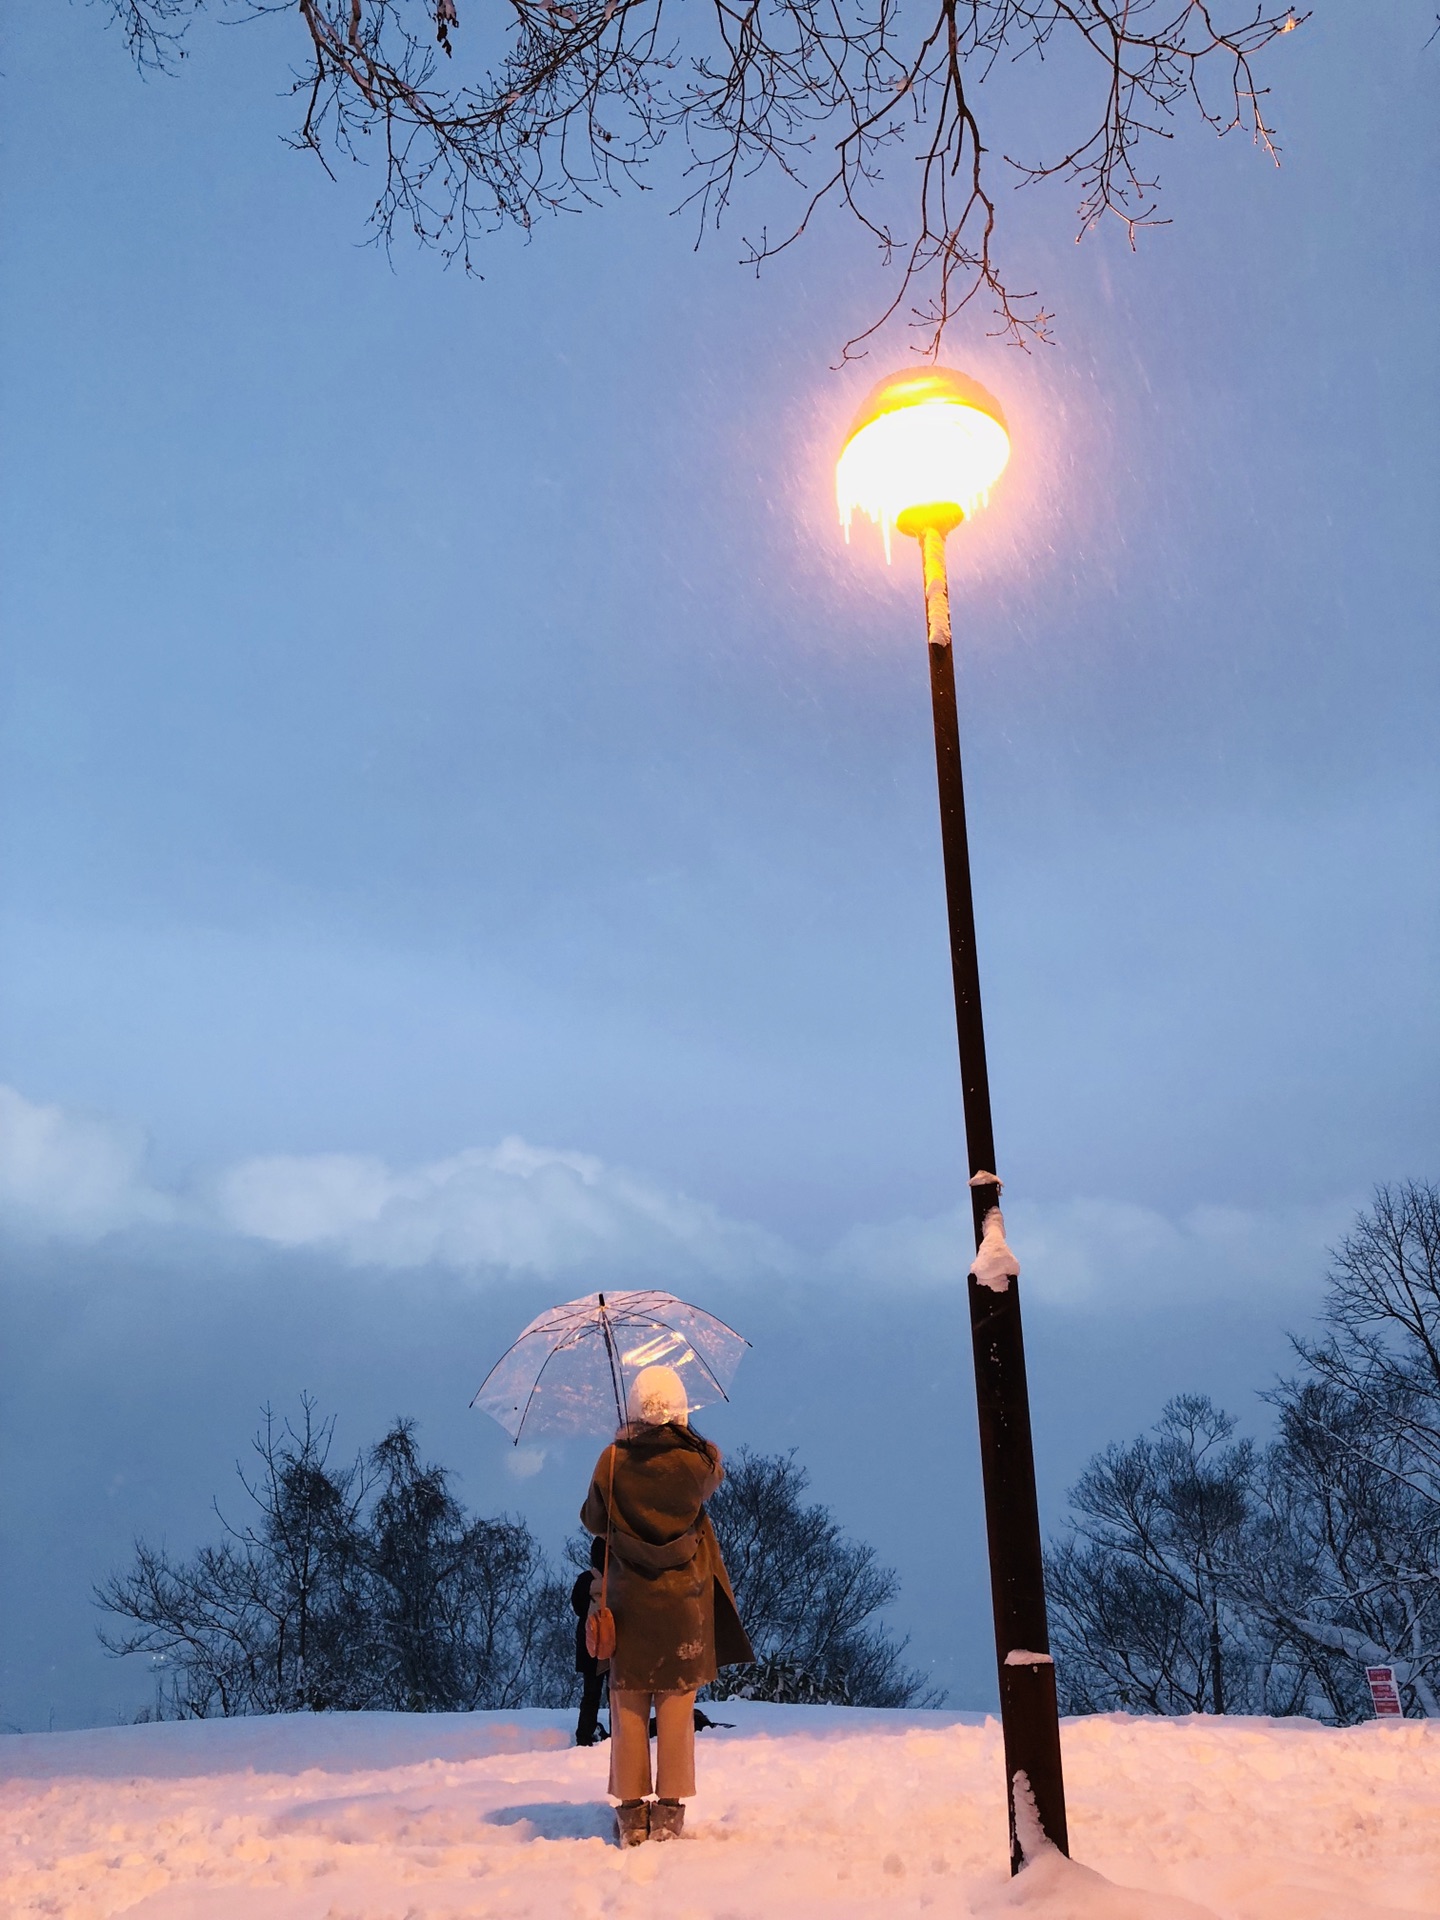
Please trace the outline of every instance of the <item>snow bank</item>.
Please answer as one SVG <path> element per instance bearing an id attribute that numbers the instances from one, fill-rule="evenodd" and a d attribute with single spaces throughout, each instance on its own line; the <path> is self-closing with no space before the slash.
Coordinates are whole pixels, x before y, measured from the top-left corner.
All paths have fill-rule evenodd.
<path id="1" fill-rule="evenodd" d="M 0 1739 L 0 1913 L 90 1920 L 519 1920 L 522 1915 L 603 1920 L 857 1920 L 874 1915 L 1027 1916 L 1042 1920 L 1440 1920 L 1440 1726 L 1414 1721 L 1334 1732 L 1304 1721 L 1091 1719 L 1066 1723 L 1065 1750 L 1075 1862 L 1043 1856 L 1013 1883 L 1006 1873 L 999 1727 L 976 1716 L 725 1704 L 735 1729 L 700 1736 L 700 1790 L 684 1845 L 621 1853 L 610 1844 L 604 1751 L 571 1748 L 569 1716 L 544 1712 L 435 1716 L 359 1714 L 132 1727 Z"/>

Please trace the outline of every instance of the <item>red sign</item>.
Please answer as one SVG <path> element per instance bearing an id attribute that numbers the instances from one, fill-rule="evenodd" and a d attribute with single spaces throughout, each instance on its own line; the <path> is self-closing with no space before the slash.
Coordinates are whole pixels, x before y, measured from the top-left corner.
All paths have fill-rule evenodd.
<path id="1" fill-rule="evenodd" d="M 1403 1708 L 1396 1682 L 1393 1668 L 1386 1666 L 1365 1668 L 1376 1718 L 1403 1717 Z"/>

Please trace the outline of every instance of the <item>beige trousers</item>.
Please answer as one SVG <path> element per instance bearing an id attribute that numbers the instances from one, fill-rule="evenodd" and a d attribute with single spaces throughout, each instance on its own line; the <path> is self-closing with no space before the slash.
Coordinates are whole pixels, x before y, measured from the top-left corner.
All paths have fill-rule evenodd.
<path id="1" fill-rule="evenodd" d="M 695 1795 L 693 1692 L 653 1694 L 624 1690 L 610 1692 L 610 1756 L 609 1793 L 618 1800 L 644 1799 L 652 1792 L 649 1723 L 653 1703 L 657 1727 L 657 1756 L 653 1791 L 661 1798 L 681 1800 Z"/>

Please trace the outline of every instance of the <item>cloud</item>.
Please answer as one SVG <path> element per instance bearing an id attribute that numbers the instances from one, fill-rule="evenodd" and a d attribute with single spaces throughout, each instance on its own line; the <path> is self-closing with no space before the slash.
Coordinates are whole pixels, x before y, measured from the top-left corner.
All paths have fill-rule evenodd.
<path id="1" fill-rule="evenodd" d="M 1077 1197 L 1063 1202 L 1005 1202 L 1007 1237 L 1019 1257 L 1026 1295 L 1055 1305 L 1154 1307 L 1182 1298 L 1260 1293 L 1270 1296 L 1313 1292 L 1326 1267 L 1326 1250 L 1350 1224 L 1356 1204 L 1348 1200 L 1307 1207 L 1246 1208 L 1203 1205 L 1176 1217 L 1130 1202 Z M 835 1274 L 891 1285 L 962 1284 L 974 1252 L 969 1205 L 940 1215 L 859 1226 L 846 1233 L 827 1257 L 825 1265 Z"/>
<path id="2" fill-rule="evenodd" d="M 0 1085 L 0 1221 L 26 1237 L 92 1239 L 129 1226 L 166 1223 L 175 1217 L 175 1202 L 152 1186 L 143 1174 L 147 1143 L 142 1132 L 55 1105 L 33 1103 L 11 1087 Z"/>
<path id="3" fill-rule="evenodd" d="M 0 1226 L 29 1237 L 93 1240 L 142 1226 L 206 1228 L 285 1248 L 329 1251 L 347 1263 L 397 1270 L 433 1266 L 457 1271 L 504 1270 L 542 1275 L 614 1273 L 652 1281 L 660 1275 L 742 1279 L 789 1269 L 794 1259 L 779 1237 L 587 1154 L 532 1146 L 517 1137 L 413 1167 L 394 1167 L 378 1156 L 330 1153 L 254 1157 L 235 1163 L 196 1189 L 163 1192 L 146 1176 L 146 1139 L 140 1130 L 55 1105 L 39 1104 L 0 1084 Z"/>
<path id="4" fill-rule="evenodd" d="M 395 1271 L 436 1268 L 471 1276 L 523 1272 L 582 1290 L 588 1280 L 674 1285 L 789 1278 L 869 1288 L 962 1286 L 974 1250 L 968 1205 L 939 1215 L 857 1225 L 817 1261 L 803 1256 L 769 1231 L 581 1152 L 537 1147 L 515 1138 L 406 1168 L 371 1155 L 329 1153 L 251 1157 L 231 1165 L 199 1188 L 164 1192 L 146 1176 L 144 1134 L 107 1120 L 32 1101 L 0 1085 L 0 1223 L 22 1235 L 94 1240 L 125 1229 L 206 1229 L 281 1248 L 325 1252 L 349 1266 Z M 1353 1200 L 1312 1207 L 1196 1207 L 1177 1217 L 1130 1202 L 1077 1197 L 1063 1202 L 1006 1202 L 1007 1234 L 1020 1260 L 1026 1297 L 1078 1308 L 1146 1310 L 1185 1299 L 1313 1295 L 1332 1245 L 1352 1219 Z"/>
<path id="5" fill-rule="evenodd" d="M 780 1240 L 757 1226 L 729 1220 L 712 1206 L 660 1188 L 584 1153 L 538 1148 L 512 1136 L 493 1149 L 470 1149 L 418 1167 L 396 1170 L 377 1157 L 330 1154 L 253 1158 L 228 1169 L 214 1185 L 212 1202 L 218 1221 L 235 1232 L 286 1247 L 330 1248 L 352 1263 L 399 1269 L 434 1265 L 460 1270 L 500 1268 L 549 1276 L 598 1269 L 649 1278 L 675 1272 L 737 1279 L 788 1268 L 792 1258 Z"/>

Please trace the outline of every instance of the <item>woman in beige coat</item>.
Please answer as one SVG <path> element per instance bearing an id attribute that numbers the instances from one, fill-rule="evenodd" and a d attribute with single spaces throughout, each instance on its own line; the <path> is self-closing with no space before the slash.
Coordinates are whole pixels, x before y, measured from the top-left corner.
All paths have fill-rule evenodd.
<path id="1" fill-rule="evenodd" d="M 683 1824 L 683 1800 L 694 1795 L 694 1705 L 697 1688 L 717 1678 L 719 1665 L 750 1662 L 754 1657 L 736 1610 L 731 1585 L 704 1504 L 723 1479 L 719 1449 L 689 1428 L 685 1386 L 673 1368 L 656 1366 L 642 1369 L 629 1393 L 626 1424 L 597 1463 L 580 1519 L 588 1531 L 610 1543 L 606 1600 L 615 1617 L 616 1639 L 609 1680 L 611 1723 L 609 1792 L 618 1801 L 617 1820 L 622 1846 L 679 1837 Z M 653 1707 L 658 1732 L 653 1803 L 649 1724 Z"/>

